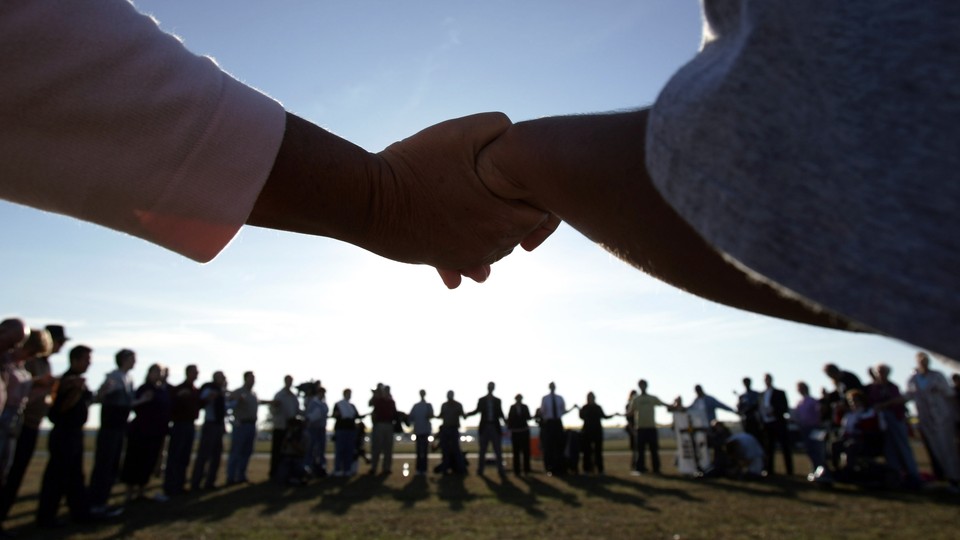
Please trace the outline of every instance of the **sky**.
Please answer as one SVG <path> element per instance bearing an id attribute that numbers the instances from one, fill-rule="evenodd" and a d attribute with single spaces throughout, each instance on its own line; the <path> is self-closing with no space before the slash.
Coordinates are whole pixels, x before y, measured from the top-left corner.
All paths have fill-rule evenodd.
<path id="1" fill-rule="evenodd" d="M 695 384 L 732 406 L 743 376 L 753 377 L 757 388 L 768 371 L 794 404 L 797 381 L 806 380 L 815 392 L 832 385 L 821 370 L 830 361 L 865 378 L 867 367 L 883 361 L 893 367 L 892 379 L 902 386 L 912 369 L 915 348 L 883 337 L 826 330 L 755 315 L 710 303 L 662 284 L 616 259 L 565 225 L 534 253 L 517 252 L 495 265 L 488 282 L 447 290 L 431 267 L 399 264 L 331 239 L 246 227 L 214 261 L 201 265 L 143 241 L 98 226 L 0 201 L 0 229 L 7 231 L 8 257 L 0 278 L 1 317 L 19 316 L 32 326 L 64 323 L 72 346 L 82 342 L 95 348 L 88 384 L 98 387 L 120 348 L 134 348 L 139 358 L 133 374 L 139 384 L 151 362 L 170 366 L 172 384 L 181 382 L 185 365 L 198 364 L 202 382 L 221 369 L 236 388 L 244 371 L 254 370 L 261 398 L 273 395 L 288 373 L 298 382 L 319 378 L 333 401 L 349 386 L 363 411 L 368 390 L 380 382 L 391 385 L 399 409 L 410 409 L 422 387 L 437 407 L 450 389 L 469 411 L 491 381 L 506 404 L 518 393 L 535 406 L 552 380 L 569 404 L 584 403 L 590 390 L 607 413 L 622 411 L 628 394 L 642 377 L 650 382 L 650 392 L 667 402 L 680 395 L 689 403 Z M 514 122 L 546 116 L 634 109 L 652 104 L 671 74 L 696 54 L 700 40 L 699 4 L 693 0 L 516 1 L 437 1 L 395 2 L 154 0 L 134 2 L 195 53 L 211 56 L 232 76 L 272 96 L 293 112 L 373 152 L 437 122 L 482 111 L 504 111 Z M 66 352 L 51 358 L 56 373 L 66 369 Z M 671 421 L 662 409 L 658 421 Z"/>

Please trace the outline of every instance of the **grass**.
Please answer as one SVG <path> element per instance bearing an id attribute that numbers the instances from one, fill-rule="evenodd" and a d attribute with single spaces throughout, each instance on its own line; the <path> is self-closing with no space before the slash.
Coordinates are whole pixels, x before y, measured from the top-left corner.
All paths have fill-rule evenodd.
<path id="1" fill-rule="evenodd" d="M 401 472 L 405 463 L 412 465 L 412 457 L 397 456 L 393 475 L 322 479 L 300 487 L 265 482 L 268 461 L 259 455 L 251 462 L 250 477 L 257 483 L 186 495 L 166 503 L 134 502 L 117 521 L 93 526 L 71 525 L 53 532 L 35 529 L 32 523 L 44 458 L 36 456 L 5 528 L 21 536 L 93 539 L 120 538 L 254 538 L 277 539 L 314 538 L 455 538 L 459 540 L 495 538 L 664 538 L 669 539 L 728 538 L 955 538 L 960 498 L 937 486 L 917 492 L 866 491 L 851 487 L 818 488 L 799 477 L 775 477 L 762 482 L 690 479 L 672 473 L 673 453 L 665 450 L 662 456 L 666 475 L 630 477 L 627 453 L 611 448 L 607 460 L 607 476 L 552 477 L 540 473 L 525 477 L 489 475 L 406 477 Z M 802 457 L 794 456 L 798 472 L 808 465 Z M 122 488 L 117 486 L 113 502 L 120 503 Z M 159 480 L 152 481 L 151 490 L 159 491 Z"/>

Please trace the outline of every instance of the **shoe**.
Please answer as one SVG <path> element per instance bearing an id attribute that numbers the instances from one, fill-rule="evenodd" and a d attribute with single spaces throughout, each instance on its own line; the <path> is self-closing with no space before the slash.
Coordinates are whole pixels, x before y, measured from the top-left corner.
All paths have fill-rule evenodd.
<path id="1" fill-rule="evenodd" d="M 124 506 L 98 506 L 90 509 L 90 514 L 92 518 L 96 520 L 101 519 L 109 519 L 117 517 L 124 513 Z"/>
<path id="2" fill-rule="evenodd" d="M 640 477 L 638 476 L 643 476 L 644 472 L 643 471 L 639 471 L 635 470 L 630 472 L 631 476 L 635 476 Z"/>
<path id="3" fill-rule="evenodd" d="M 155 502 L 164 503 L 169 501 L 169 497 L 163 493 L 158 493 L 152 498 Z"/>

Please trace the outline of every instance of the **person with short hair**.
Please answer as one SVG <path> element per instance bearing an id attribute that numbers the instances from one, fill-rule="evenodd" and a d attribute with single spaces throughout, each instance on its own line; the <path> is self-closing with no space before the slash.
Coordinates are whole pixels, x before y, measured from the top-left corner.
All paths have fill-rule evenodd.
<path id="1" fill-rule="evenodd" d="M 200 406 L 199 390 L 195 384 L 200 372 L 196 365 L 191 364 L 185 367 L 185 381 L 179 385 L 171 388 L 172 402 L 170 435 L 168 444 L 166 468 L 164 473 L 163 494 L 157 496 L 162 502 L 167 498 L 183 494 L 186 478 L 195 439 L 195 422 L 199 416 Z"/>
<path id="2" fill-rule="evenodd" d="M 439 443 L 442 455 L 441 463 L 434 470 L 441 474 L 451 472 L 455 474 L 463 474 L 467 472 L 465 458 L 460 446 L 460 420 L 466 418 L 462 404 L 454 399 L 454 391 L 450 389 L 447 393 L 447 399 L 441 406 L 439 415 L 441 422 L 439 433 Z"/>
<path id="3" fill-rule="evenodd" d="M 639 393 L 634 397 L 627 412 L 634 417 L 634 423 L 636 434 L 637 461 L 631 474 L 640 475 L 647 472 L 645 461 L 646 448 L 649 448 L 651 456 L 651 467 L 654 474 L 660 474 L 659 439 L 659 433 L 655 419 L 655 407 L 660 406 L 667 407 L 668 410 L 673 410 L 671 406 L 661 401 L 658 397 L 647 393 L 648 385 L 647 380 L 641 379 L 638 382 Z"/>
<path id="4" fill-rule="evenodd" d="M 540 410 L 541 428 L 541 444 L 544 467 L 548 475 L 565 475 L 566 469 L 564 458 L 565 437 L 562 418 L 570 410 L 566 409 L 563 397 L 556 393 L 556 386 L 554 382 L 549 382 L 549 393 L 542 398 Z"/>
<path id="5" fill-rule="evenodd" d="M 356 456 L 356 444 L 357 422 L 360 416 L 356 408 L 350 401 L 352 394 L 352 389 L 347 388 L 343 389 L 343 398 L 334 405 L 333 416 L 336 420 L 334 428 L 335 458 L 333 477 L 352 476 L 355 472 L 354 467 Z"/>
<path id="6" fill-rule="evenodd" d="M 529 421 L 533 418 L 527 405 L 523 403 L 523 397 L 520 393 L 515 398 L 515 402 L 509 409 L 507 420 L 507 426 L 510 431 L 513 457 L 513 468 L 515 475 L 531 474 L 530 459 L 530 432 Z"/>
<path id="7" fill-rule="evenodd" d="M 201 489 L 212 489 L 216 487 L 216 480 L 223 450 L 223 438 L 225 433 L 226 403 L 229 396 L 226 390 L 227 386 L 227 379 L 222 371 L 215 371 L 212 380 L 202 385 L 199 390 L 199 396 L 200 404 L 204 411 L 204 422 L 202 426 L 200 440 L 195 459 L 191 480 L 191 490 L 195 492 Z"/>
<path id="8" fill-rule="evenodd" d="M 389 386 L 379 384 L 372 392 L 372 396 L 368 403 L 372 407 L 371 418 L 373 424 L 371 434 L 371 467 L 368 472 L 372 475 L 376 474 L 380 459 L 382 454 L 382 473 L 391 474 L 392 464 L 394 433 L 394 424 L 397 414 L 395 402 L 391 396 Z"/>
<path id="9" fill-rule="evenodd" d="M 84 375 L 91 364 L 92 348 L 78 344 L 69 351 L 69 369 L 60 377 L 54 399 L 48 414 L 53 426 L 48 436 L 49 457 L 43 474 L 36 517 L 37 526 L 46 528 L 58 526 L 57 515 L 61 499 L 66 496 L 72 519 L 77 522 L 88 522 L 92 518 L 86 492 L 83 471 L 84 438 L 83 429 L 87 419 L 89 406 L 93 401 L 93 393 L 87 388 Z"/>
<path id="10" fill-rule="evenodd" d="M 276 479 L 279 472 L 279 466 L 282 456 L 283 445 L 286 438 L 288 421 L 295 419 L 300 412 L 300 404 L 297 395 L 292 391 L 293 379 L 292 375 L 285 375 L 283 388 L 276 393 L 273 400 L 269 402 L 272 422 L 271 444 L 269 478 Z"/>
<path id="11" fill-rule="evenodd" d="M 479 447 L 477 471 L 477 475 L 483 475 L 486 463 L 486 450 L 489 445 L 493 446 L 498 472 L 502 477 L 505 473 L 502 456 L 502 427 L 501 420 L 506 420 L 502 409 L 501 400 L 493 395 L 495 383 L 491 381 L 487 386 L 487 394 L 479 399 L 475 410 L 465 414 L 465 418 L 480 413 L 480 420 L 478 428 Z"/>
<path id="12" fill-rule="evenodd" d="M 270 401 L 261 401 L 253 390 L 256 379 L 253 371 L 248 371 L 243 374 L 243 385 L 230 393 L 234 420 L 231 438 L 231 445 L 227 465 L 227 485 L 250 482 L 247 476 L 248 463 L 253 453 L 257 430 L 258 408 L 261 404 L 270 405 Z"/>
<path id="13" fill-rule="evenodd" d="M 416 475 L 421 476 L 426 475 L 429 449 L 429 440 L 432 433 L 432 428 L 431 419 L 434 418 L 434 410 L 432 404 L 426 401 L 426 391 L 422 389 L 419 392 L 420 400 L 414 404 L 408 416 L 408 420 L 412 425 L 415 439 L 416 457 Z"/>
<path id="14" fill-rule="evenodd" d="M 317 381 L 306 386 L 304 413 L 306 425 L 307 443 L 304 459 L 304 466 L 314 477 L 325 477 L 327 473 L 326 451 L 327 435 L 326 425 L 329 415 L 329 407 L 325 400 L 326 389 Z"/>
<path id="15" fill-rule="evenodd" d="M 789 408 L 785 391 L 773 387 L 773 378 L 771 374 L 767 373 L 764 378 L 766 389 L 761 393 L 760 398 L 759 412 L 763 428 L 763 436 L 762 440 L 766 461 L 765 469 L 769 475 L 774 474 L 774 450 L 778 445 L 782 453 L 787 475 L 793 475 L 792 444 L 790 440 L 787 419 L 789 415 Z"/>
<path id="16" fill-rule="evenodd" d="M 95 395 L 95 400 L 101 404 L 101 421 L 97 436 L 93 470 L 91 476 L 89 491 L 90 504 L 94 512 L 107 510 L 110 493 L 119 473 L 125 440 L 127 436 L 128 421 L 135 395 L 134 383 L 130 373 L 136 363 L 136 353 L 129 349 L 122 349 L 115 354 L 116 369 L 107 374 L 103 383 Z"/>

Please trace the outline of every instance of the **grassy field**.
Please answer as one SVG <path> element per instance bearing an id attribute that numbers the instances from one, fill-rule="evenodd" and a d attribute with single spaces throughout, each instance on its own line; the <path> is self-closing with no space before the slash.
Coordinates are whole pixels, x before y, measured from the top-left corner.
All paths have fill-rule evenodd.
<path id="1" fill-rule="evenodd" d="M 322 479 L 300 487 L 265 482 L 268 461 L 259 455 L 251 462 L 250 477 L 255 483 L 186 495 L 164 503 L 142 501 L 131 504 L 122 517 L 103 525 L 70 525 L 53 531 L 36 529 L 32 524 L 39 480 L 45 458 L 36 456 L 5 528 L 23 538 L 265 538 L 269 539 L 308 538 L 446 538 L 469 539 L 498 538 L 673 538 L 956 538 L 960 514 L 960 498 L 937 486 L 911 493 L 865 491 L 850 487 L 819 488 L 797 477 L 777 477 L 760 482 L 690 479 L 674 474 L 672 451 L 663 451 L 664 476 L 630 476 L 627 453 L 611 447 L 607 460 L 607 476 L 552 477 L 540 473 L 525 477 L 505 476 L 403 476 L 404 465 L 413 466 L 412 455 L 396 457 L 393 475 Z M 113 503 L 122 502 L 121 487 L 116 487 Z M 798 472 L 808 464 L 797 456 Z M 152 492 L 160 490 L 158 479 L 151 484 Z"/>

